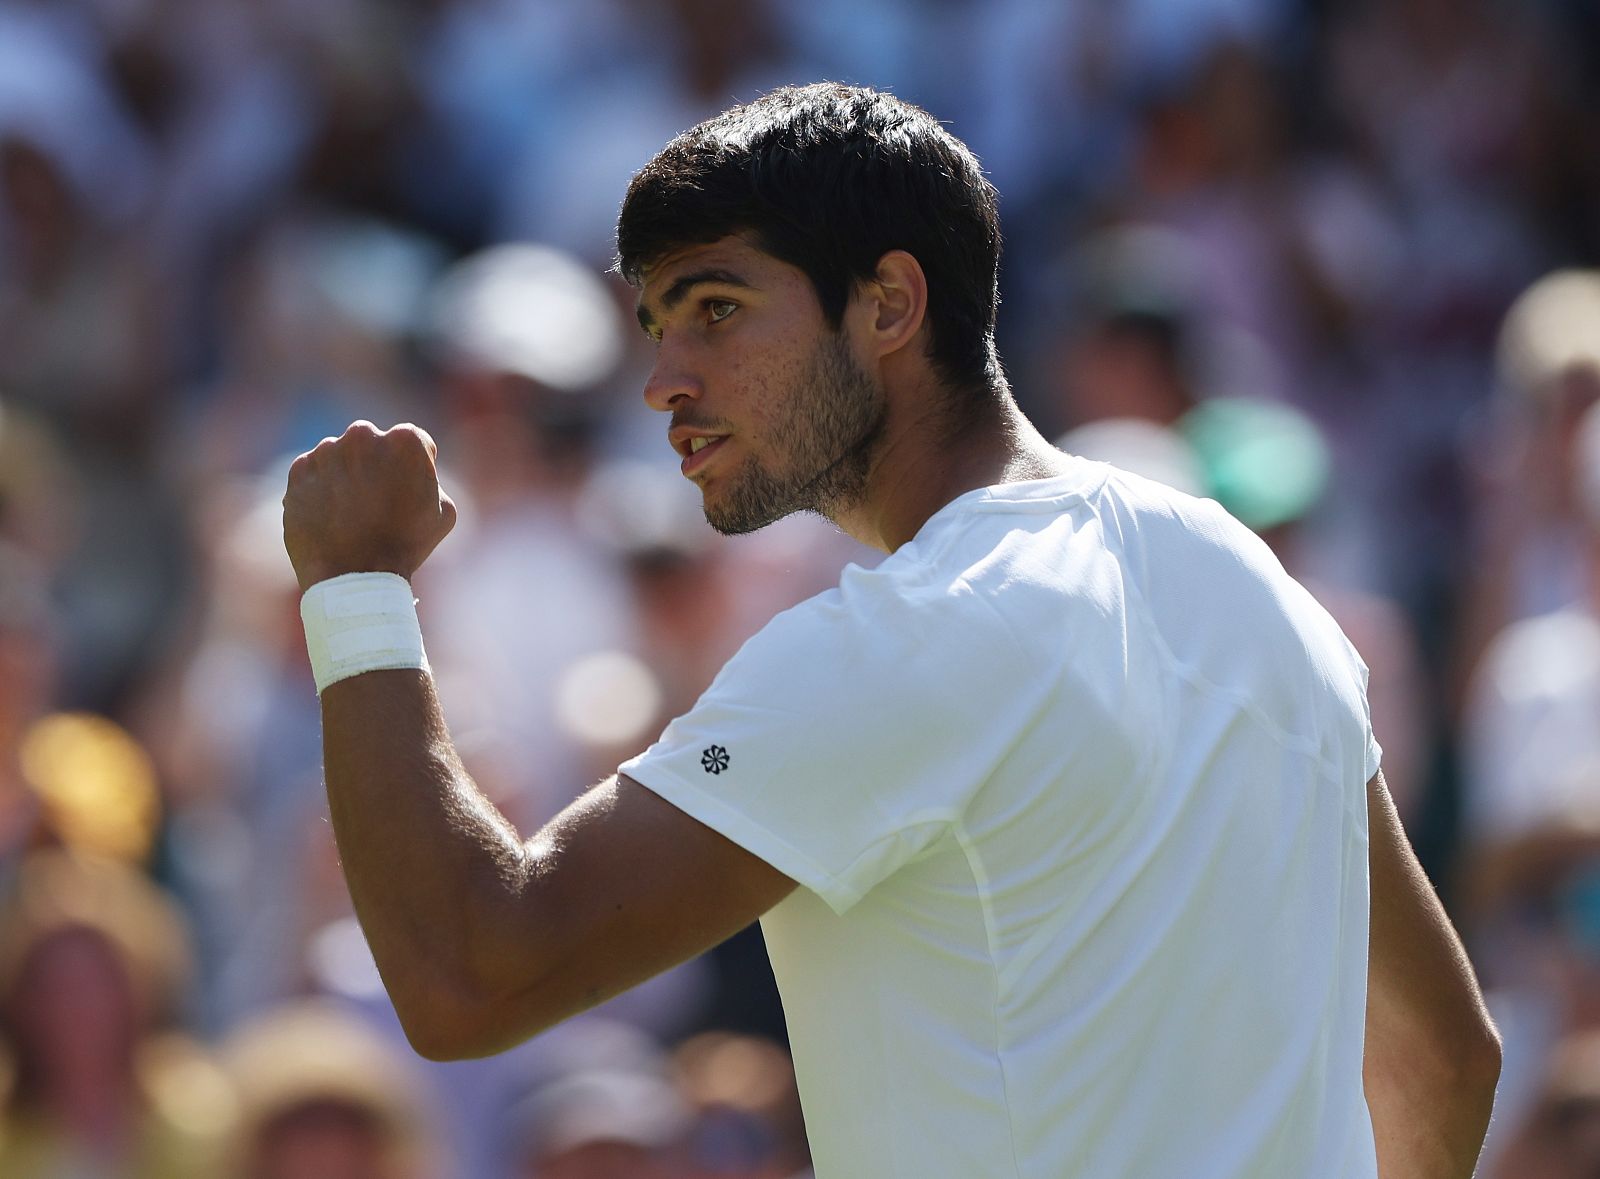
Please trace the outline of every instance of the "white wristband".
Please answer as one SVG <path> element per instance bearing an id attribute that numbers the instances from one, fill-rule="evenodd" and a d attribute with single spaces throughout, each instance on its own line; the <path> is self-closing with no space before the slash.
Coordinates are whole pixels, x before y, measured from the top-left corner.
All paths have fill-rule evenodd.
<path id="1" fill-rule="evenodd" d="M 364 572 L 341 575 L 316 583 L 303 594 L 300 610 L 318 696 L 332 683 L 367 671 L 402 668 L 429 670 L 410 584 L 406 579 L 394 573 Z"/>

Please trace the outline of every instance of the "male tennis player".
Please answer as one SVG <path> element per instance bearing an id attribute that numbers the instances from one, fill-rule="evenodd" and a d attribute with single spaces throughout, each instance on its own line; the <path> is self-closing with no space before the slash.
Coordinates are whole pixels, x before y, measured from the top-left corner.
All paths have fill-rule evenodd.
<path id="1" fill-rule="evenodd" d="M 1396 823 L 1367 716 L 1363 664 L 1328 617 L 1255 538 L 1216 507 L 1053 450 L 1015 407 L 993 348 L 999 235 L 994 194 L 969 151 L 921 110 L 873 91 L 829 84 L 778 91 L 680 135 L 636 176 L 620 213 L 619 254 L 657 358 L 645 391 L 717 529 L 746 533 L 794 511 L 817 511 L 888 557 L 770 622 L 655 744 L 525 842 L 483 799 L 458 762 L 430 682 L 407 579 L 454 523 L 425 432 L 359 423 L 295 461 L 284 519 L 323 708 L 327 788 L 350 891 L 396 1007 L 417 1050 L 441 1058 L 493 1053 L 762 921 L 785 1005 L 818 1176 L 829 1179 L 1468 1177 L 1487 1124 L 1500 1050 L 1463 951 Z"/>

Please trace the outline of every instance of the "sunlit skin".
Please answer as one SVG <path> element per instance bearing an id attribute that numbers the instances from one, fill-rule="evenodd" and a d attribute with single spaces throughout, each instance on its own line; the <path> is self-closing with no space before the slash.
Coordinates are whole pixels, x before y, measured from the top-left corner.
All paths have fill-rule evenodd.
<path id="1" fill-rule="evenodd" d="M 702 487 L 707 521 L 727 534 L 749 533 L 795 511 L 815 511 L 832 518 L 851 510 L 864 494 L 866 475 L 884 423 L 883 389 L 861 368 L 845 337 L 829 328 L 803 274 L 763 256 L 727 258 L 740 243 L 723 243 L 720 249 L 689 251 L 657 269 L 654 278 L 659 314 L 641 301 L 640 322 L 659 345 L 657 363 L 644 395 L 653 408 L 672 414 L 668 438 L 683 457 L 683 473 Z M 732 394 L 708 399 L 708 385 Z"/>
<path id="2" fill-rule="evenodd" d="M 325 777 L 342 863 L 362 925 L 409 1039 L 425 1056 L 449 1060 L 499 1051 L 717 944 L 779 904 L 797 885 L 772 866 L 621 774 L 588 792 L 528 841 L 496 812 L 459 766 L 428 673 L 400 668 L 351 676 L 322 692 Z M 646 272 L 640 318 L 660 344 L 645 400 L 677 420 L 674 438 L 714 520 L 801 506 L 824 512 L 857 540 L 890 552 L 909 541 L 934 512 L 970 489 L 1056 475 L 1070 464 L 1023 417 L 1004 389 L 960 391 L 977 399 L 959 418 L 928 356 L 926 276 L 910 254 L 890 250 L 850 297 L 837 332 L 830 332 L 805 275 L 735 237 L 673 253 Z M 1469 1174 L 1481 1146 L 1499 1070 L 1499 1046 L 1462 948 L 1406 840 L 1380 774 L 1370 784 L 1373 909 L 1364 1082 L 1383 1174 Z M 378 569 L 409 577 L 455 523 L 455 506 L 438 484 L 433 439 L 410 424 L 383 431 L 361 421 L 294 461 L 285 498 L 285 542 L 302 587 L 347 572 Z M 818 474 L 855 453 L 850 479 L 830 478 L 829 495 L 816 494 Z M 718 440 L 693 454 L 693 437 Z"/>
<path id="3" fill-rule="evenodd" d="M 620 772 L 585 793 L 529 838 L 497 812 L 460 763 L 426 668 L 376 668 L 329 683 L 321 693 L 325 783 L 342 866 L 361 925 L 405 1033 L 421 1054 L 440 1061 L 497 1053 L 722 942 L 792 896 L 799 884 L 746 848 Z M 711 520 L 730 532 L 752 528 L 793 510 L 818 510 L 863 544 L 891 553 L 907 544 L 938 511 L 970 491 L 1083 471 L 1080 480 L 1041 490 L 1062 497 L 1096 476 L 1048 444 L 1011 399 L 989 340 L 938 337 L 923 263 L 948 262 L 967 277 L 934 292 L 992 324 L 991 271 L 971 252 L 934 239 L 918 256 L 889 247 L 857 277 L 837 324 L 830 324 L 808 277 L 738 233 L 628 263 L 640 287 L 639 318 L 658 346 L 643 398 L 658 411 Z M 1499 1044 L 1460 944 L 1410 848 L 1379 773 L 1369 785 L 1372 917 L 1365 1082 L 1383 1175 L 1469 1175 L 1481 1145 L 1499 1069 Z M 284 499 L 284 540 L 302 590 L 343 573 L 385 571 L 409 579 L 455 524 L 456 508 L 437 480 L 437 450 L 426 432 L 406 423 L 384 431 L 363 420 L 293 462 Z M 963 148 L 931 129 L 906 131 L 914 168 L 940 168 L 939 176 L 904 173 L 909 214 L 926 213 L 949 225 L 954 201 L 984 215 L 977 231 L 993 242 L 990 199 Z M 848 218 L 856 200 L 886 200 L 877 189 L 837 193 L 841 174 L 819 155 L 813 198 Z M 791 135 L 811 143 L 809 129 L 797 122 L 771 140 L 717 140 L 756 168 Z M 655 243 L 680 214 L 699 225 L 694 209 L 660 207 L 634 240 Z M 781 167 L 748 178 L 808 184 L 805 147 Z M 858 134 L 837 121 L 819 129 L 820 145 Z M 895 229 L 859 225 L 863 240 L 902 240 Z M 781 103 L 812 100 L 796 91 L 760 114 L 778 119 Z M 310 609 L 324 608 L 343 587 L 312 597 Z M 865 108 L 887 100 L 861 92 L 848 100 Z M 967 353 L 933 363 L 932 347 Z M 550 609 L 529 586 L 528 610 Z M 946 172 L 953 150 L 964 176 Z M 823 217 L 811 232 L 837 228 Z"/>
<path id="4" fill-rule="evenodd" d="M 487 802 L 459 765 L 427 673 L 403 669 L 352 676 L 322 692 L 325 779 L 340 856 L 361 923 L 407 1034 L 422 1054 L 445 1060 L 498 1051 L 718 943 L 761 916 L 795 889 L 793 879 L 620 774 L 590 791 L 526 842 Z M 640 315 L 660 341 L 645 400 L 679 419 L 678 446 L 692 446 L 687 434 L 724 439 L 686 464 L 716 516 L 752 481 L 815 491 L 813 460 L 842 458 L 872 437 L 850 477 L 808 503 L 866 545 L 890 552 L 907 542 L 936 511 L 970 489 L 1058 474 L 1069 462 L 1028 423 L 997 378 L 995 389 L 950 390 L 929 358 L 928 286 L 921 264 L 906 251 L 889 250 L 853 289 L 836 332 L 829 329 L 813 286 L 802 272 L 735 236 L 671 253 L 646 270 Z M 384 431 L 363 420 L 292 463 L 284 503 L 284 540 L 301 588 L 353 571 L 387 571 L 409 579 L 456 522 L 455 504 L 438 484 L 434 440 L 409 423 Z"/>
<path id="5" fill-rule="evenodd" d="M 821 512 L 863 543 L 891 551 L 910 537 L 932 512 L 962 492 L 987 484 L 1057 474 L 1063 460 L 1006 399 L 953 437 L 947 397 L 925 353 L 926 280 L 917 261 L 900 250 L 884 254 L 875 279 L 858 284 L 836 333 L 827 322 L 814 289 L 805 274 L 736 235 L 675 251 L 647 269 L 638 307 L 640 322 L 659 348 L 643 397 L 652 408 L 671 414 L 668 437 L 703 494 L 708 521 L 744 532 L 797 509 Z M 698 436 L 714 440 L 696 455 L 690 445 Z M 758 504 L 775 510 L 761 519 Z"/>

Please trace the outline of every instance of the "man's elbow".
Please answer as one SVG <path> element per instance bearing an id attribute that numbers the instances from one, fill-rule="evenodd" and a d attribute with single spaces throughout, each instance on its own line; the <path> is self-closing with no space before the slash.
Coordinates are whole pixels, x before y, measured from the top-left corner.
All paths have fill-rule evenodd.
<path id="1" fill-rule="evenodd" d="M 1503 1055 L 1502 1042 L 1498 1030 L 1485 1012 L 1476 1026 L 1460 1046 L 1458 1070 L 1462 1085 L 1491 1105 L 1502 1069 Z"/>
<path id="2" fill-rule="evenodd" d="M 1440 1098 L 1447 1096 L 1461 1125 L 1486 1129 L 1493 1107 L 1502 1066 L 1502 1045 L 1498 1032 L 1485 1013 L 1469 1024 L 1458 1024 L 1450 1034 L 1439 1028 L 1431 1045 L 1415 1044 L 1409 1060 L 1394 1062 L 1419 1081 L 1424 1078 Z"/>
<path id="3" fill-rule="evenodd" d="M 519 1003 L 472 988 L 436 986 L 427 991 L 403 996 L 390 992 L 406 1038 L 416 1053 L 432 1061 L 452 1061 L 482 1058 L 506 1051 L 558 1021 L 556 1016 L 544 1014 L 524 999 Z"/>
<path id="4" fill-rule="evenodd" d="M 482 1033 L 465 1025 L 458 1020 L 441 1018 L 437 1012 L 420 1013 L 414 1012 L 408 1015 L 401 1012 L 400 1021 L 409 1044 L 418 1055 L 428 1060 L 440 1062 L 473 1059 L 493 1054 L 494 1048 L 484 1049 Z"/>
<path id="5" fill-rule="evenodd" d="M 492 1044 L 480 1038 L 466 1037 L 449 1030 L 403 1024 L 408 1042 L 412 1048 L 421 1058 L 436 1062 L 453 1062 L 488 1057 L 504 1050 L 504 1045 Z"/>

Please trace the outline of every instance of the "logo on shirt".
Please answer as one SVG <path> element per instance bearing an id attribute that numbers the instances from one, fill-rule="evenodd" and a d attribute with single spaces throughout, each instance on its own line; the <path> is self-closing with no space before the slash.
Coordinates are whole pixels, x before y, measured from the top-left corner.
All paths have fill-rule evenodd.
<path id="1" fill-rule="evenodd" d="M 718 775 L 729 767 L 729 753 L 724 747 L 714 744 L 703 751 L 701 761 L 702 766 L 707 773 Z"/>

